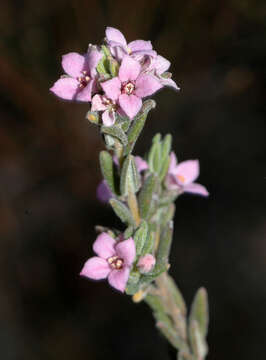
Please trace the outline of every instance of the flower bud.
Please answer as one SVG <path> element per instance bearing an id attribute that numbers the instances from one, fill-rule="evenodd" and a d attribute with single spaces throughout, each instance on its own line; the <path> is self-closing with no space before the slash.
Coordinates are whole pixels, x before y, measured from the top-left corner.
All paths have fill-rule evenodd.
<path id="1" fill-rule="evenodd" d="M 156 261 L 153 255 L 149 254 L 147 254 L 143 256 L 139 259 L 137 266 L 140 272 L 144 274 L 150 272 L 153 268 L 155 264 Z"/>

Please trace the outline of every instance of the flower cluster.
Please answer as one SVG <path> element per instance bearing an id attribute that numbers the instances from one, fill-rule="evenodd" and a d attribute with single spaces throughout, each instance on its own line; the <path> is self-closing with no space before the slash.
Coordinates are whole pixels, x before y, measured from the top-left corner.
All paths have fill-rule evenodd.
<path id="1" fill-rule="evenodd" d="M 74 52 L 64 55 L 62 61 L 62 66 L 65 73 L 50 89 L 53 93 L 63 99 L 76 101 L 91 102 L 91 111 L 101 113 L 102 121 L 105 126 L 110 126 L 114 124 L 118 116 L 125 116 L 132 120 L 138 113 L 142 106 L 142 99 L 154 94 L 154 93 L 166 85 L 178 90 L 178 86 L 171 78 L 171 74 L 167 71 L 170 66 L 170 62 L 153 50 L 151 41 L 137 40 L 127 43 L 123 34 L 119 30 L 107 26 L 105 44 L 101 47 L 89 45 L 87 53 L 82 55 Z"/>
<path id="2" fill-rule="evenodd" d="M 150 41 L 136 40 L 128 43 L 121 31 L 107 26 L 105 42 L 102 46 L 89 45 L 87 53 L 82 55 L 73 52 L 63 56 L 62 66 L 66 74 L 56 81 L 50 90 L 62 99 L 91 103 L 87 118 L 98 125 L 104 137 L 107 151 L 100 152 L 100 162 L 103 178 L 97 189 L 97 196 L 100 201 L 110 204 L 116 214 L 127 227 L 124 231 L 103 228 L 93 245 L 93 250 L 98 255 L 87 260 L 80 274 L 91 279 L 98 280 L 107 278 L 110 285 L 120 291 L 133 295 L 148 288 L 149 284 L 170 267 L 168 261 L 173 229 L 174 202 L 178 196 L 185 192 L 208 196 L 208 191 L 204 186 L 194 182 L 199 175 L 199 160 L 190 160 L 178 163 L 175 155 L 171 150 L 171 136 L 167 134 L 163 140 L 159 133 L 153 138 L 151 147 L 145 158 L 132 155 L 135 143 L 144 126 L 148 113 L 155 105 L 154 100 L 146 100 L 143 104 L 143 99 L 152 95 L 165 86 L 179 89 L 168 71 L 171 63 L 155 51 Z"/>

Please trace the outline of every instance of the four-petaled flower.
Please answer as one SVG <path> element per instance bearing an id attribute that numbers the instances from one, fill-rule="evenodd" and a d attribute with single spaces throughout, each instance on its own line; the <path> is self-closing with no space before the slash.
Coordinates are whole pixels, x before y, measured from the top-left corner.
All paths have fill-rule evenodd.
<path id="1" fill-rule="evenodd" d="M 138 40 L 133 41 L 128 44 L 123 34 L 119 30 L 112 27 L 107 27 L 105 32 L 106 36 L 106 41 L 110 48 L 112 55 L 117 58 L 120 62 L 125 55 L 130 55 L 133 57 L 138 57 L 145 55 L 154 56 L 154 57 L 158 54 L 152 49 L 152 45 L 150 41 Z"/>
<path id="2" fill-rule="evenodd" d="M 54 94 L 66 100 L 71 100 L 84 101 L 86 102 L 91 101 L 91 97 L 92 93 L 96 91 L 97 87 L 97 80 L 96 82 L 97 74 L 96 67 L 102 57 L 102 53 L 94 46 L 90 46 L 87 53 L 84 56 L 74 52 L 66 54 L 62 58 L 62 66 L 65 72 L 69 76 L 64 76 L 57 80 L 54 84 L 50 89 Z"/>
<path id="3" fill-rule="evenodd" d="M 92 102 L 91 111 L 103 111 L 102 116 L 102 120 L 104 125 L 107 126 L 111 126 L 115 123 L 116 119 L 116 116 L 117 106 L 115 101 L 106 97 L 106 96 L 97 94 L 92 98 Z"/>
<path id="4" fill-rule="evenodd" d="M 123 112 L 131 119 L 138 113 L 142 105 L 142 98 L 153 94 L 163 86 L 157 78 L 151 75 L 141 73 L 141 67 L 140 63 L 127 55 L 123 59 L 119 71 L 118 76 L 101 83 L 101 85 L 107 97 L 113 101 L 118 103 Z"/>
<path id="5" fill-rule="evenodd" d="M 177 160 L 175 154 L 172 152 L 170 156 L 170 163 L 166 180 L 166 185 L 169 189 L 173 190 L 177 190 L 181 193 L 186 192 L 198 194 L 204 196 L 210 195 L 206 188 L 202 185 L 194 182 L 199 175 L 199 160 L 190 160 L 182 162 L 177 165 Z"/>
<path id="6" fill-rule="evenodd" d="M 116 242 L 116 240 L 106 233 L 101 233 L 97 238 L 93 245 L 93 250 L 99 256 L 88 259 L 83 268 L 80 274 L 94 280 L 98 280 L 108 278 L 109 285 L 124 293 L 132 265 L 135 259 L 136 253 L 134 240 L 131 238 L 122 241 Z"/>

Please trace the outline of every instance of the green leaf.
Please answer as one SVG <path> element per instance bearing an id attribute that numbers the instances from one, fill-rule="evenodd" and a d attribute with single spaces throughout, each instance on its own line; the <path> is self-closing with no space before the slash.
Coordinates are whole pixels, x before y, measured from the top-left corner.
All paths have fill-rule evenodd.
<path id="1" fill-rule="evenodd" d="M 170 295 L 171 294 L 177 307 L 181 312 L 183 316 L 186 316 L 186 305 L 183 297 L 180 291 L 172 277 L 168 274 L 166 272 L 167 286 L 168 289 Z"/>
<path id="2" fill-rule="evenodd" d="M 115 125 L 111 126 L 102 126 L 101 128 L 101 132 L 104 134 L 106 134 L 118 139 L 122 144 L 124 146 L 126 146 L 128 141 L 127 138 L 127 137 L 123 130 L 119 127 Z"/>
<path id="3" fill-rule="evenodd" d="M 154 100 L 149 99 L 144 102 L 140 111 L 133 121 L 131 126 L 128 132 L 128 144 L 126 148 L 125 147 L 124 155 L 127 155 L 133 151 L 136 142 L 145 124 L 147 116 L 150 110 L 154 108 L 156 104 Z"/>
<path id="4" fill-rule="evenodd" d="M 100 154 L 99 159 L 100 157 L 100 165 L 102 174 L 108 185 L 110 189 L 113 193 L 116 193 L 115 188 L 114 169 L 113 164 L 113 160 L 111 155 L 106 151 L 101 151 Z"/>
<path id="5" fill-rule="evenodd" d="M 189 338 L 192 349 L 196 357 L 196 359 L 200 359 L 198 360 L 204 359 L 207 354 L 208 350 L 207 344 L 204 337 L 201 334 L 198 322 L 196 320 L 192 320 L 189 325 Z"/>
<path id="6" fill-rule="evenodd" d="M 134 229 L 134 227 L 132 226 L 128 226 L 124 233 L 124 238 L 125 240 L 129 238 L 133 235 Z"/>
<path id="7" fill-rule="evenodd" d="M 110 57 L 108 57 L 109 63 L 109 69 L 112 76 L 112 77 L 116 77 L 118 74 L 119 68 L 119 64 L 114 58 Z"/>
<path id="8" fill-rule="evenodd" d="M 190 314 L 189 321 L 192 322 L 195 320 L 197 321 L 199 328 L 199 330 L 203 338 L 205 338 L 207 334 L 208 328 L 209 317 L 208 316 L 208 297 L 205 288 L 200 288 L 197 292 L 194 298 L 192 305 Z"/>
<path id="9" fill-rule="evenodd" d="M 109 202 L 117 216 L 119 217 L 122 222 L 132 226 L 136 225 L 135 224 L 134 220 L 129 210 L 123 203 L 118 200 L 113 198 Z"/>
<path id="10" fill-rule="evenodd" d="M 153 193 L 155 194 L 158 183 L 156 176 L 157 175 L 151 174 L 145 181 L 141 190 L 138 198 L 140 214 L 142 219 L 148 219 L 150 208 L 151 210 Z"/>
<path id="11" fill-rule="evenodd" d="M 160 297 L 156 295 L 150 295 L 150 294 L 145 297 L 145 301 L 151 308 L 153 312 L 153 314 L 156 320 L 156 325 L 157 327 L 167 339 L 176 349 L 180 349 L 184 347 L 185 345 L 183 341 L 178 335 L 169 317 L 166 313 L 162 301 Z"/>
<path id="12" fill-rule="evenodd" d="M 172 241 L 173 231 L 173 223 L 171 220 L 166 226 L 161 233 L 157 252 L 156 257 L 156 264 L 153 270 L 154 274 L 156 271 L 160 271 L 161 269 L 169 267 L 168 266 L 168 260 Z"/>
<path id="13" fill-rule="evenodd" d="M 98 112 L 96 112 L 88 111 L 86 115 L 86 119 L 90 121 L 92 123 L 98 125 L 99 123 L 99 116 Z"/>
<path id="14" fill-rule="evenodd" d="M 152 254 L 154 249 L 155 237 L 153 232 L 151 231 L 149 231 L 147 237 L 146 236 L 146 241 L 142 249 L 141 256 L 142 256 L 149 253 Z"/>
<path id="15" fill-rule="evenodd" d="M 146 119 L 147 115 L 145 112 L 141 117 L 136 118 L 130 128 L 127 134 L 128 136 L 128 144 L 125 149 L 124 151 L 124 155 L 127 155 L 133 151 L 135 144 L 145 124 Z"/>
<path id="16" fill-rule="evenodd" d="M 130 274 L 126 287 L 126 293 L 129 295 L 133 295 L 137 292 L 139 291 L 139 284 L 140 274 L 138 271 L 132 270 L 131 270 Z"/>
<path id="17" fill-rule="evenodd" d="M 111 56 L 111 53 L 108 47 L 104 45 L 102 45 L 101 48 L 103 52 L 106 57 Z"/>
<path id="18" fill-rule="evenodd" d="M 166 207 L 162 209 L 163 210 L 159 212 L 159 221 L 163 228 L 166 224 L 173 219 L 175 211 L 175 205 L 172 203 L 170 203 L 169 206 Z"/>
<path id="19" fill-rule="evenodd" d="M 140 177 L 136 167 L 135 161 L 133 156 L 132 155 L 128 155 L 124 162 L 121 173 L 120 184 L 120 189 L 122 196 L 127 196 L 130 192 L 135 193 L 139 190 L 140 186 Z"/>
<path id="20" fill-rule="evenodd" d="M 165 159 L 168 157 L 171 149 L 172 140 L 172 136 L 169 134 L 167 134 L 164 139 L 162 143 L 162 158 Z"/>
<path id="21" fill-rule="evenodd" d="M 148 231 L 148 226 L 145 220 L 144 219 L 135 233 L 134 238 L 134 240 L 136 248 L 136 255 L 137 257 L 142 254 L 143 247 L 147 239 Z"/>

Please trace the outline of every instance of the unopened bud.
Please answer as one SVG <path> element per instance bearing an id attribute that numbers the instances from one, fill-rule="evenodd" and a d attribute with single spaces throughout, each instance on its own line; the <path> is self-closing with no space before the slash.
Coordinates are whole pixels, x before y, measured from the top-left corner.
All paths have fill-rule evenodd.
<path id="1" fill-rule="evenodd" d="M 150 272 L 153 268 L 155 264 L 156 261 L 153 255 L 149 254 L 147 254 L 143 256 L 139 259 L 137 266 L 140 272 L 144 274 Z"/>

